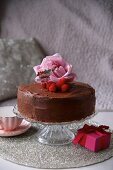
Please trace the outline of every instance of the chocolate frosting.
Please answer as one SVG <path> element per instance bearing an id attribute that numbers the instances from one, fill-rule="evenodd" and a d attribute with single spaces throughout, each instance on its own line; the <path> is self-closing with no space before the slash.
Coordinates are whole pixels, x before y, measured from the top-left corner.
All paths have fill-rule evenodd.
<path id="1" fill-rule="evenodd" d="M 63 93 L 61 92 L 53 93 L 55 92 L 50 92 L 46 89 L 43 88 L 40 83 L 32 83 L 27 85 L 23 85 L 19 86 L 18 91 L 18 108 L 20 113 L 25 117 L 27 117 L 34 120 L 44 122 L 66 122 L 70 121 L 79 120 L 88 116 L 95 112 L 95 91 L 92 87 L 87 84 L 79 82 L 75 82 L 73 87 L 67 92 Z"/>

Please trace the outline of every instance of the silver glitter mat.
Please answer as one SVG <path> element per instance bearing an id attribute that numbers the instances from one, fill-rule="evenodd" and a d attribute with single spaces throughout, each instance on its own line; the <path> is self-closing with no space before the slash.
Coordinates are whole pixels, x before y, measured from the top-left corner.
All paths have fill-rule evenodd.
<path id="1" fill-rule="evenodd" d="M 38 168 L 65 168 L 80 167 L 90 165 L 104 161 L 112 157 L 113 155 L 113 134 L 112 137 L 111 144 L 109 148 L 105 150 L 101 151 L 97 153 L 92 152 L 78 145 L 76 146 L 72 144 L 64 146 L 54 146 L 43 145 L 37 142 L 37 131 L 39 130 L 39 126 L 33 125 L 26 133 L 19 136 L 7 138 L 3 137 L 0 137 L 0 157 L 6 160 L 8 160 L 15 163 L 27 166 Z"/>

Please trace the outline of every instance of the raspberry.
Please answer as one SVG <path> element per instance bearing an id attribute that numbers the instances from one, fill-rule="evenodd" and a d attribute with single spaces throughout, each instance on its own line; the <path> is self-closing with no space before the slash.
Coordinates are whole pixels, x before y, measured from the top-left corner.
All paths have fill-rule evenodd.
<path id="1" fill-rule="evenodd" d="M 46 88 L 49 90 L 50 85 L 54 82 L 50 81 L 46 83 Z"/>
<path id="2" fill-rule="evenodd" d="M 59 89 L 63 84 L 67 83 L 66 82 L 66 79 L 64 77 L 60 79 L 56 84 Z"/>
<path id="3" fill-rule="evenodd" d="M 64 92 L 68 91 L 70 87 L 69 84 L 63 84 L 61 87 L 61 91 Z"/>
<path id="4" fill-rule="evenodd" d="M 52 83 L 49 87 L 49 91 L 52 92 L 56 92 L 57 91 L 57 87 L 55 83 Z"/>

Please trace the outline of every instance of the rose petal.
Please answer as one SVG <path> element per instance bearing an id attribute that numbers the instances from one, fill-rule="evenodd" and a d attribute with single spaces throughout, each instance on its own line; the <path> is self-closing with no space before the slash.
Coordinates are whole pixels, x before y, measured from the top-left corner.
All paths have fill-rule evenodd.
<path id="1" fill-rule="evenodd" d="M 40 67 L 40 65 L 36 65 L 38 66 L 34 66 L 33 68 L 36 74 L 37 75 L 39 71 Z"/>
<path id="2" fill-rule="evenodd" d="M 57 68 L 53 71 L 53 75 L 57 77 L 57 78 L 60 77 L 60 76 L 57 70 L 59 69 Z"/>
<path id="3" fill-rule="evenodd" d="M 52 75 L 50 75 L 50 80 L 54 82 L 57 82 L 58 80 L 58 78 L 56 76 Z"/>
<path id="4" fill-rule="evenodd" d="M 56 62 L 59 66 L 60 66 L 60 65 L 64 67 L 66 64 L 65 60 L 63 59 L 59 53 L 57 53 L 52 56 L 48 56 L 46 57 L 54 63 Z"/>
<path id="5" fill-rule="evenodd" d="M 63 76 L 65 76 L 69 75 L 72 71 L 72 65 L 68 64 L 66 67 L 67 71 L 65 75 Z"/>
<path id="6" fill-rule="evenodd" d="M 61 71 L 62 76 L 66 73 L 65 69 L 61 66 L 59 68 L 60 73 Z"/>
<path id="7" fill-rule="evenodd" d="M 58 53 L 55 53 L 53 56 L 61 57 L 62 56 Z"/>
<path id="8" fill-rule="evenodd" d="M 52 61 L 49 60 L 47 61 L 43 59 L 43 60 L 40 66 L 41 66 L 41 68 L 45 70 L 46 68 L 46 70 L 51 69 L 52 69 L 53 65 Z"/>
<path id="9" fill-rule="evenodd" d="M 54 70 L 54 72 L 58 77 L 62 77 L 64 74 L 65 73 L 61 71 L 60 68 L 61 67 L 57 68 Z"/>
<path id="10" fill-rule="evenodd" d="M 35 79 L 36 82 L 39 82 L 40 80 L 39 76 L 38 75 Z"/>
<path id="11" fill-rule="evenodd" d="M 64 76 L 64 77 L 68 79 L 71 79 L 72 82 L 76 77 L 76 74 L 72 73 L 68 74 L 70 75 Z"/>

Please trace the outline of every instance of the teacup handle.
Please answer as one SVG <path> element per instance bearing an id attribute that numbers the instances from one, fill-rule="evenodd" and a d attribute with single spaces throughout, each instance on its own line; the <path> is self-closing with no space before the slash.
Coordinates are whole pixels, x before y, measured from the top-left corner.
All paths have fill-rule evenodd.
<path id="1" fill-rule="evenodd" d="M 3 128 L 2 123 L 3 125 L 1 118 L 0 121 L 0 130 L 4 129 Z"/>

